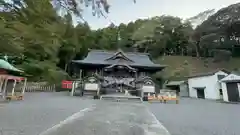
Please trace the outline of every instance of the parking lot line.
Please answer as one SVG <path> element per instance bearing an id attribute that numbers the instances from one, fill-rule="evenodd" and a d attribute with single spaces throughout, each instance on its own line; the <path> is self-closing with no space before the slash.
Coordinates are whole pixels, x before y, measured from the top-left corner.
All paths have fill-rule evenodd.
<path id="1" fill-rule="evenodd" d="M 91 106 L 92 107 L 85 108 L 76 113 L 75 113 L 72 115 L 68 117 L 64 120 L 59 122 L 59 123 L 48 129 L 40 133 L 39 135 L 46 135 L 53 131 L 54 131 L 66 124 L 70 123 L 77 119 L 81 117 L 83 117 L 86 112 L 93 111 L 95 108 L 95 104 Z"/>
<path id="2" fill-rule="evenodd" d="M 170 135 L 169 131 L 166 129 L 167 128 L 163 126 L 163 125 L 156 117 L 148 108 L 147 111 L 148 112 L 150 116 L 152 116 L 154 124 L 155 123 L 154 127 L 155 126 L 159 128 L 163 131 L 162 134 L 166 135 Z"/>

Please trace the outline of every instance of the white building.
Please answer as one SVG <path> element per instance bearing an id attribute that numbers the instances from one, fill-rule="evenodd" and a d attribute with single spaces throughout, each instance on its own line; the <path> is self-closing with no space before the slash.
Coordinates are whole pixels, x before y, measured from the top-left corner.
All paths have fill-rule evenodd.
<path id="1" fill-rule="evenodd" d="M 169 83 L 168 81 L 166 85 L 165 83 L 165 88 L 172 90 L 174 90 L 178 93 L 180 97 L 189 97 L 189 93 L 187 81 L 169 81 Z"/>
<path id="2" fill-rule="evenodd" d="M 240 101 L 240 75 L 233 73 L 231 73 L 220 81 L 221 83 L 223 95 L 223 100 L 226 102 L 236 102 Z"/>
<path id="3" fill-rule="evenodd" d="M 222 99 L 222 94 L 221 85 L 219 81 L 220 80 L 227 76 L 230 73 L 225 70 L 219 70 L 211 72 L 200 74 L 199 74 L 189 77 L 188 81 L 189 91 L 189 95 L 190 97 L 206 99 L 214 99 L 212 100 Z"/>

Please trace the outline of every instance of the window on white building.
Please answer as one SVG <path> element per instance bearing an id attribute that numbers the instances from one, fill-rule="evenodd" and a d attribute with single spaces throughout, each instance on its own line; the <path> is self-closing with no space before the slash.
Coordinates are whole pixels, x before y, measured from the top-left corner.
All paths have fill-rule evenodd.
<path id="1" fill-rule="evenodd" d="M 222 97 L 223 94 L 222 89 L 219 89 L 219 92 Z"/>

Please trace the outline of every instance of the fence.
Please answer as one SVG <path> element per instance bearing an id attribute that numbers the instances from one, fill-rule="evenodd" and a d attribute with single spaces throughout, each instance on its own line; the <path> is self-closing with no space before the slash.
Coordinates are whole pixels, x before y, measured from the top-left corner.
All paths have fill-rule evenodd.
<path id="1" fill-rule="evenodd" d="M 55 90 L 55 84 L 50 84 L 52 85 L 45 83 L 47 82 L 27 82 L 25 92 L 54 92 Z"/>

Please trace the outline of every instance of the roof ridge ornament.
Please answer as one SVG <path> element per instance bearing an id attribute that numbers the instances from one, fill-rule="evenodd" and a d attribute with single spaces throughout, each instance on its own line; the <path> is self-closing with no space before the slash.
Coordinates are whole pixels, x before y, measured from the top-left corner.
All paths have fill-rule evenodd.
<path id="1" fill-rule="evenodd" d="M 121 58 L 131 62 L 135 62 L 134 61 L 127 57 L 125 53 L 119 48 L 117 52 L 112 56 L 104 60 L 106 61 L 110 60 L 114 60 L 118 58 L 118 57 L 122 57 Z"/>
<path id="2" fill-rule="evenodd" d="M 110 69 L 116 66 L 124 66 L 131 70 L 132 71 L 136 72 L 137 70 L 137 69 L 132 67 L 127 64 L 123 63 L 125 64 L 113 64 L 109 66 L 105 67 L 105 69 Z"/>

